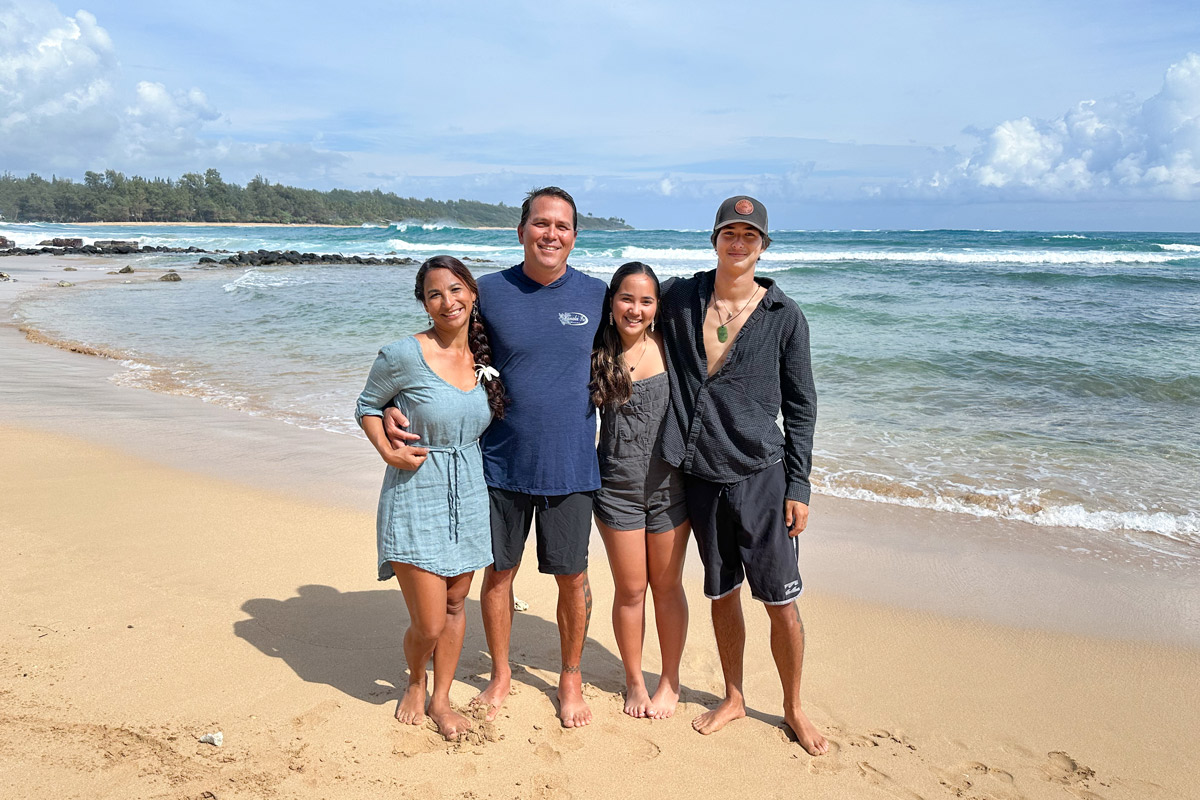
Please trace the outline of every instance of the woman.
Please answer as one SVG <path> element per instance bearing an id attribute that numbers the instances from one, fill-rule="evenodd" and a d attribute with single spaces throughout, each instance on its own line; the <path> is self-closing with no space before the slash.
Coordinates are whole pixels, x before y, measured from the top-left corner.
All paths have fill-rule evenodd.
<path id="1" fill-rule="evenodd" d="M 449 693 L 465 634 L 464 604 L 474 572 L 492 562 L 488 503 L 478 439 L 494 415 L 504 416 L 504 388 L 490 362 L 490 349 L 476 306 L 477 285 L 469 270 L 455 258 L 440 255 L 423 262 L 416 275 L 415 294 L 432 320 L 430 329 L 382 347 L 357 403 L 356 419 L 387 465 L 377 516 L 379 580 L 397 576 L 411 620 L 403 638 L 410 679 L 395 716 L 405 724 L 420 724 L 427 713 L 447 740 L 455 740 L 472 727 L 469 721 L 450 707 Z M 407 417 L 422 446 L 393 447 L 384 434 L 381 411 L 394 400 Z M 434 664 L 433 693 L 426 703 L 426 664 L 432 655 Z"/>
<path id="2" fill-rule="evenodd" d="M 594 512 L 608 555 L 616 589 L 612 614 L 615 636 L 626 669 L 626 713 L 633 717 L 662 719 L 673 715 L 680 694 L 679 669 L 688 623 L 688 608 L 682 585 L 682 571 L 689 531 L 682 474 L 659 457 L 659 435 L 669 401 L 669 384 L 661 335 L 653 331 L 659 300 L 659 282 L 650 266 L 632 261 L 616 270 L 606 294 L 607 318 L 602 321 L 592 359 L 591 396 L 602 417 L 598 449 L 602 486 L 594 498 Z M 647 587 L 652 590 L 663 671 L 653 695 L 649 695 L 642 673 L 641 660 L 645 626 L 645 598 Z"/>

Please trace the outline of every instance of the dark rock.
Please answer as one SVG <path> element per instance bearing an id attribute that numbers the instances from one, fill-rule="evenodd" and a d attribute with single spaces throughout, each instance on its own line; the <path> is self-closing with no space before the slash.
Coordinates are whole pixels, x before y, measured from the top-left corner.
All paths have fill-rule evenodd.
<path id="1" fill-rule="evenodd" d="M 135 248 L 139 246 L 137 241 L 127 240 L 97 240 L 93 243 L 97 247 L 106 248 L 128 247 Z"/>
<path id="2" fill-rule="evenodd" d="M 0 236 L 0 249 L 7 249 L 15 247 L 15 243 L 3 236 Z"/>
<path id="3" fill-rule="evenodd" d="M 77 269 L 73 267 L 69 266 L 63 268 L 63 271 L 77 271 Z"/>
<path id="4" fill-rule="evenodd" d="M 48 240 L 44 240 L 37 245 L 40 247 L 75 248 L 79 248 L 83 246 L 83 240 L 76 238 L 55 238 Z"/>
<path id="5" fill-rule="evenodd" d="M 71 287 L 75 285 L 71 282 L 65 280 L 61 280 L 57 282 L 57 286 L 65 288 L 66 287 Z"/>
<path id="6" fill-rule="evenodd" d="M 131 266 L 127 265 L 121 268 L 122 269 L 117 270 L 118 274 L 127 274 L 132 273 L 135 271 Z"/>
<path id="7" fill-rule="evenodd" d="M 0 272 L 0 282 L 5 282 L 14 281 L 17 279 L 12 278 L 9 274 Z"/>
<path id="8" fill-rule="evenodd" d="M 161 281 L 172 282 L 177 282 L 182 280 L 178 273 L 173 271 L 169 271 L 163 275 L 157 280 Z"/>
<path id="9" fill-rule="evenodd" d="M 199 258 L 198 263 L 202 264 L 213 263 L 217 263 L 216 259 L 206 256 Z"/>

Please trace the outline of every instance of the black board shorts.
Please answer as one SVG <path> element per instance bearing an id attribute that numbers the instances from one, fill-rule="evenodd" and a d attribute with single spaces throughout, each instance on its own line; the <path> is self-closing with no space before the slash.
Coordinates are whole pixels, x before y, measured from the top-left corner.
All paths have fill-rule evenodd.
<path id="1" fill-rule="evenodd" d="M 789 536 L 784 516 L 787 481 L 783 462 L 778 462 L 731 485 L 711 482 L 688 475 L 686 485 L 688 510 L 704 570 L 704 594 L 710 599 L 719 599 L 738 589 L 745 579 L 749 581 L 753 598 L 769 605 L 781 605 L 791 602 L 801 593 L 802 585 L 798 567 L 798 537 Z"/>
<path id="2" fill-rule="evenodd" d="M 593 501 L 591 491 L 553 496 L 535 495 L 489 487 L 490 519 L 494 570 L 505 571 L 520 565 L 531 524 L 535 522 L 539 571 L 546 574 L 573 575 L 584 572 L 587 567 Z"/>

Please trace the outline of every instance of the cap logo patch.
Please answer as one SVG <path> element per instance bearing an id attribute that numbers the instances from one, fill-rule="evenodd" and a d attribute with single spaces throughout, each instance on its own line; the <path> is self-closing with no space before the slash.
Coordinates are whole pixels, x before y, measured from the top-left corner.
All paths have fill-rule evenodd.
<path id="1" fill-rule="evenodd" d="M 736 203 L 734 209 L 737 213 L 744 216 L 752 214 L 755 211 L 753 203 L 747 199 L 743 198 Z"/>

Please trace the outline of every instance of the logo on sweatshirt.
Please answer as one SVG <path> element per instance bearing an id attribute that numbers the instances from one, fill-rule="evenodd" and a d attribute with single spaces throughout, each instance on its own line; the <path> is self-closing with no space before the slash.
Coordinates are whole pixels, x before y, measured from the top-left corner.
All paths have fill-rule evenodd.
<path id="1" fill-rule="evenodd" d="M 582 326 L 587 325 L 589 321 L 587 316 L 580 312 L 563 312 L 558 315 L 560 323 L 565 326 Z"/>

